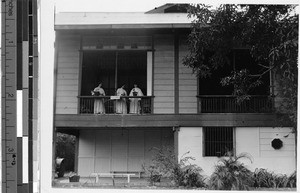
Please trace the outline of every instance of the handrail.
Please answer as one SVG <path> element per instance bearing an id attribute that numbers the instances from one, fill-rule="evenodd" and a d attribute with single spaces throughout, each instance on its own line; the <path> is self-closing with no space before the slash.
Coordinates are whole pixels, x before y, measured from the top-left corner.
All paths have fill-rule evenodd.
<path id="1" fill-rule="evenodd" d="M 135 114 L 151 114 L 153 111 L 153 100 L 154 96 L 77 96 L 79 104 L 79 114 L 128 114 L 126 113 Z"/>
<path id="2" fill-rule="evenodd" d="M 209 98 L 213 97 L 220 98 L 220 97 L 227 98 L 234 98 L 238 96 L 236 95 L 198 95 L 195 97 L 200 98 Z M 275 97 L 272 95 L 248 95 L 251 97 Z"/>
<path id="3" fill-rule="evenodd" d="M 237 96 L 231 95 L 197 95 L 198 101 L 198 112 L 201 113 L 266 113 L 273 112 L 274 110 L 274 96 L 270 95 L 249 95 L 249 99 L 241 101 L 236 100 Z"/>
<path id="4" fill-rule="evenodd" d="M 120 97 L 121 99 L 124 98 L 154 98 L 154 96 L 118 96 L 112 95 L 110 96 L 77 96 L 77 98 L 98 98 L 102 99 L 101 98 L 105 99 L 105 98 L 109 99 L 113 98 L 111 99 L 116 99 L 113 97 Z"/>

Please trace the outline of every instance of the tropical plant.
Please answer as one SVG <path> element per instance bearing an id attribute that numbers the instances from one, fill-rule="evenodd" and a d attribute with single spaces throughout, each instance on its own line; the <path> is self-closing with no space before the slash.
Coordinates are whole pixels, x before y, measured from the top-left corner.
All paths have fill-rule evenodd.
<path id="1" fill-rule="evenodd" d="M 289 187 L 292 187 L 290 188 L 294 187 L 295 189 L 297 182 L 297 176 L 296 171 L 292 173 L 288 178 L 288 183 L 287 183 Z"/>
<path id="2" fill-rule="evenodd" d="M 267 169 L 259 168 L 254 171 L 253 176 L 254 183 L 254 187 L 259 187 L 259 188 L 263 187 L 268 188 L 285 188 L 289 187 L 291 188 L 296 187 L 296 172 L 292 173 L 289 177 L 285 174 L 276 174 L 273 172 L 268 171 Z"/>
<path id="3" fill-rule="evenodd" d="M 246 167 L 240 160 L 244 158 L 249 159 L 252 163 L 252 161 L 249 155 L 245 153 L 239 154 L 238 156 L 234 156 L 231 152 L 227 152 L 225 156 L 220 158 L 217 165 L 216 164 L 215 169 L 209 180 L 209 187 L 210 189 L 219 190 L 249 190 L 253 185 L 253 183 L 252 172 L 248 169 Z"/>
<path id="4" fill-rule="evenodd" d="M 150 165 L 143 165 L 144 170 L 148 174 L 150 178 L 150 182 L 153 184 L 157 178 L 164 177 L 171 179 L 173 183 L 177 186 L 192 187 L 205 187 L 204 179 L 200 172 L 203 170 L 199 166 L 190 163 L 190 160 L 194 160 L 194 158 L 189 156 L 185 156 L 189 153 L 185 153 L 179 160 L 179 162 L 177 157 L 172 149 L 165 146 L 161 148 L 157 148 L 153 147 L 152 149 L 155 153 Z"/>

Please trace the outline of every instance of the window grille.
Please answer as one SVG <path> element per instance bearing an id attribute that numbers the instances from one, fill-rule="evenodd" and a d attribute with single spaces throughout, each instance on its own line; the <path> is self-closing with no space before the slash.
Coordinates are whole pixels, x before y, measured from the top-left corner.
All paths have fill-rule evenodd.
<path id="1" fill-rule="evenodd" d="M 204 156 L 215 156 L 219 157 L 223 156 L 227 153 L 225 152 L 232 151 L 234 154 L 233 149 L 233 127 L 205 127 L 203 128 L 204 136 Z"/>

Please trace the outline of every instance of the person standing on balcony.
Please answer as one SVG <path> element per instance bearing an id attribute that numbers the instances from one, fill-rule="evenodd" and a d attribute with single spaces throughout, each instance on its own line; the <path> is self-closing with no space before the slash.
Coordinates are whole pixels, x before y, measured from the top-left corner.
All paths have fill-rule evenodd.
<path id="1" fill-rule="evenodd" d="M 95 98 L 94 101 L 94 114 L 103 114 L 105 113 L 104 98 Z M 105 96 L 105 92 L 103 88 L 102 87 L 102 83 L 98 83 L 100 84 L 92 91 L 91 92 L 93 96 Z"/>
<path id="2" fill-rule="evenodd" d="M 116 101 L 116 113 L 121 114 L 127 114 L 127 109 L 126 98 L 121 98 L 117 100 Z M 116 94 L 116 95 L 121 97 L 123 96 L 127 96 L 127 93 L 125 89 L 124 90 L 125 85 L 123 85 L 123 86 L 117 89 Z"/>
<path id="3" fill-rule="evenodd" d="M 128 99 L 130 100 L 130 111 L 129 113 L 137 114 L 140 113 L 141 107 L 141 98 L 132 98 Z M 134 88 L 131 91 L 129 95 L 130 96 L 143 96 L 143 94 L 140 88 L 137 87 L 137 84 L 134 84 Z"/>

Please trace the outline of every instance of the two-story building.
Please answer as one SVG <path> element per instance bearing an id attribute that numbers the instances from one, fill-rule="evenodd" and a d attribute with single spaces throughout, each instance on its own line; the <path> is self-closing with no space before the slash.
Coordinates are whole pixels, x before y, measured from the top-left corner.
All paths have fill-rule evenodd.
<path id="1" fill-rule="evenodd" d="M 217 161 L 228 150 L 232 150 L 236 154 L 247 152 L 252 156 L 253 162 L 246 163 L 251 169 L 264 168 L 280 173 L 285 173 L 289 174 L 295 171 L 295 137 L 290 127 L 279 127 L 274 109 L 276 101 L 272 96 L 270 85 L 276 85 L 272 79 L 259 92 L 252 96 L 250 100 L 238 105 L 230 89 L 218 87 L 216 83 L 220 81 L 220 77 L 208 80 L 197 78 L 190 68 L 183 65 L 182 59 L 188 53 L 187 36 L 189 34 L 192 20 L 187 17 L 186 10 L 180 8 L 175 4 L 167 4 L 144 13 L 58 13 L 55 17 L 55 29 L 56 33 L 55 50 L 55 86 L 54 131 L 71 134 L 77 136 L 77 147 L 75 162 L 75 170 L 82 176 L 87 176 L 95 172 L 107 172 L 118 171 L 127 172 L 140 171 L 142 163 L 150 163 L 153 154 L 152 147 L 158 147 L 167 146 L 174 149 L 179 158 L 186 152 L 195 158 L 195 163 L 201 167 L 206 175 L 211 174 Z M 246 65 L 251 61 L 245 50 L 235 50 L 232 63 L 238 60 Z M 91 95 L 91 91 L 101 83 L 106 95 Z M 137 95 L 128 96 L 135 83 L 142 90 L 143 96 Z M 127 95 L 116 96 L 116 90 L 124 84 Z M 135 98 L 139 107 L 137 112 L 129 111 Z M 283 145 L 279 148 L 272 146 L 273 139 L 280 139 Z M 95 113 L 95 107 L 100 100 L 103 112 L 99 114 Z M 116 111 L 119 102 L 125 103 L 124 110 L 121 114 Z"/>

